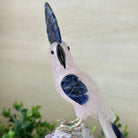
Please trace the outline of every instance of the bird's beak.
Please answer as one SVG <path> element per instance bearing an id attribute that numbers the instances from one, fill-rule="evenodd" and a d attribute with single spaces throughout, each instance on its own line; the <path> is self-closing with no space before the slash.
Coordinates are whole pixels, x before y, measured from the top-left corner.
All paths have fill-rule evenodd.
<path id="1" fill-rule="evenodd" d="M 63 65 L 64 68 L 66 68 L 66 57 L 65 53 L 63 49 L 60 45 L 57 45 L 57 46 L 56 50 L 58 59 L 61 65 Z"/>
<path id="2" fill-rule="evenodd" d="M 62 41 L 59 26 L 58 28 L 58 23 L 54 13 L 49 4 L 46 2 L 45 5 L 45 17 L 47 29 L 47 32 L 50 44 L 55 43 L 53 42 L 61 43 Z"/>

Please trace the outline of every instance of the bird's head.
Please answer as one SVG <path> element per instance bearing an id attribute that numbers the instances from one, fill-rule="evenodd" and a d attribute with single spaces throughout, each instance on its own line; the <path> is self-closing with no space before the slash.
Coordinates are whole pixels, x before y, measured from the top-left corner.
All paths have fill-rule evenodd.
<path id="1" fill-rule="evenodd" d="M 56 70 L 59 69 L 57 70 L 63 71 L 71 67 L 73 65 L 71 65 L 73 61 L 72 58 L 70 51 L 70 47 L 64 42 L 63 42 L 61 38 L 60 29 L 59 29 L 57 20 L 53 11 L 48 3 L 45 3 L 45 15 L 47 30 L 48 38 L 51 45 L 50 46 L 49 55 L 50 53 L 50 58 L 52 63 L 52 67 Z"/>

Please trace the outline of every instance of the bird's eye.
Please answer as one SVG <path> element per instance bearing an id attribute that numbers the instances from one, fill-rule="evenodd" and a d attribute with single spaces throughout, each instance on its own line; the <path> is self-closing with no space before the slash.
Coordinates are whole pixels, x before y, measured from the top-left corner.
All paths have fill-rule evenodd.
<path id="1" fill-rule="evenodd" d="M 54 54 L 54 52 L 55 51 L 51 50 L 51 54 Z"/>
<path id="2" fill-rule="evenodd" d="M 68 45 L 67 49 L 70 50 L 70 47 Z"/>

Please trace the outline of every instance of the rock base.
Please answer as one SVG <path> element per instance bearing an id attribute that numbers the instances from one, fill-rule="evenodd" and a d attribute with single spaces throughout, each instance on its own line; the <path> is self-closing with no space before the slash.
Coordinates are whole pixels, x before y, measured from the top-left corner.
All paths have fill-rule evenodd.
<path id="1" fill-rule="evenodd" d="M 81 126 L 74 128 L 69 134 L 69 132 L 57 129 L 53 133 L 46 136 L 44 137 L 47 138 L 94 138 L 94 137 L 91 132 L 91 129 L 88 128 L 84 126 L 84 124 L 79 125 Z"/>

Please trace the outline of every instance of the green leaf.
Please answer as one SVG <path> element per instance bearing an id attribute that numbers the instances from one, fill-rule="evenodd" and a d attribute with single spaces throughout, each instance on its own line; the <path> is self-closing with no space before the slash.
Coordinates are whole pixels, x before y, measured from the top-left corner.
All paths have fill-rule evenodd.
<path id="1" fill-rule="evenodd" d="M 3 135 L 2 138 L 9 138 L 7 133 Z"/>
<path id="2" fill-rule="evenodd" d="M 104 133 L 102 129 L 101 132 L 101 136 L 104 136 Z"/>
<path id="3" fill-rule="evenodd" d="M 32 107 L 31 111 L 30 111 L 28 116 L 31 117 L 37 118 L 35 119 L 41 118 L 41 115 L 38 110 L 42 107 L 39 105 L 35 106 L 37 107 Z"/>
<path id="4" fill-rule="evenodd" d="M 54 128 L 52 127 L 54 126 L 49 123 L 43 123 L 43 126 L 47 127 L 49 130 L 53 130 Z"/>
<path id="5" fill-rule="evenodd" d="M 9 118 L 9 122 L 14 122 L 15 120 L 14 121 L 12 114 Z"/>
<path id="6" fill-rule="evenodd" d="M 11 130 L 9 130 L 9 132 L 4 134 L 2 137 L 3 138 L 14 138 L 15 134 L 16 133 Z"/>
<path id="7" fill-rule="evenodd" d="M 40 136 L 44 136 L 46 132 L 46 129 L 43 127 L 38 127 L 36 130 L 37 134 Z"/>
<path id="8" fill-rule="evenodd" d="M 122 127 L 121 123 L 118 123 L 117 126 L 118 128 Z"/>
<path id="9" fill-rule="evenodd" d="M 27 113 L 28 109 L 23 109 L 22 108 L 21 113 L 23 117 L 23 121 L 25 121 L 27 118 Z"/>
<path id="10" fill-rule="evenodd" d="M 22 132 L 21 127 L 22 123 L 21 120 L 16 120 L 14 124 L 13 125 L 13 129 L 15 132 L 17 136 L 18 137 L 22 136 Z"/>
<path id="11" fill-rule="evenodd" d="M 30 127 L 31 122 L 30 121 L 26 121 L 22 123 L 21 128 L 24 129 L 28 127 L 29 125 Z"/>
<path id="12" fill-rule="evenodd" d="M 29 110 L 25 109 L 22 109 L 21 112 L 22 115 L 25 116 L 27 115 L 27 111 Z"/>
<path id="13" fill-rule="evenodd" d="M 128 126 L 126 125 L 125 124 L 124 129 L 122 133 L 124 137 L 124 138 L 128 138 L 128 137 L 130 134 L 130 132 L 128 132 Z"/>
<path id="14" fill-rule="evenodd" d="M 18 111 L 21 111 L 22 107 L 23 107 L 23 103 L 21 101 L 19 105 L 16 101 L 13 105 L 14 109 Z"/>
<path id="15" fill-rule="evenodd" d="M 8 133 L 8 137 L 11 138 L 13 138 L 15 134 L 15 131 L 14 133 L 11 129 Z"/>
<path id="16" fill-rule="evenodd" d="M 116 121 L 115 119 L 114 124 L 117 124 L 118 123 L 120 119 L 118 115 L 116 113 Z"/>
<path id="17" fill-rule="evenodd" d="M 10 111 L 11 111 L 9 107 L 8 110 L 5 108 L 3 108 L 2 115 L 7 118 L 10 117 Z"/>
<path id="18" fill-rule="evenodd" d="M 96 126 L 94 126 L 92 130 L 92 133 L 94 133 L 96 129 Z"/>
<path id="19" fill-rule="evenodd" d="M 8 132 L 9 130 L 9 126 L 5 127 L 4 125 L 0 125 L 0 136 L 1 136 Z"/>
<path id="20" fill-rule="evenodd" d="M 124 127 L 125 132 L 127 130 L 128 126 L 126 124 Z"/>

